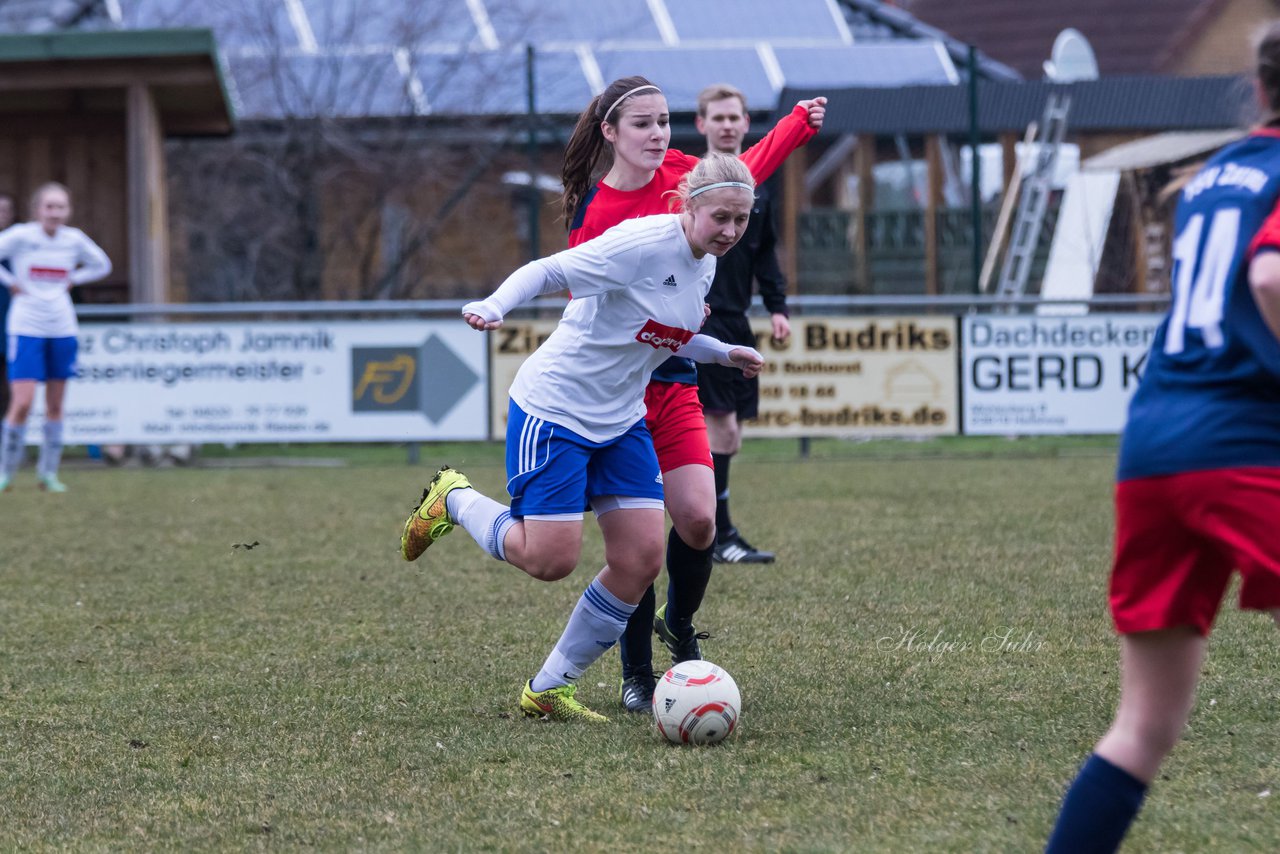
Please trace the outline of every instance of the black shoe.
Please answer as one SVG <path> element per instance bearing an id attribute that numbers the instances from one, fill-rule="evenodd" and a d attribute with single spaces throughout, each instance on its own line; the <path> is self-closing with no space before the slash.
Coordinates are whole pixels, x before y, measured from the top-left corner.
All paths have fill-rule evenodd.
<path id="1" fill-rule="evenodd" d="M 725 539 L 716 542 L 713 552 L 713 561 L 717 563 L 748 563 L 761 564 L 774 563 L 776 553 L 757 550 L 746 541 L 736 529 L 731 529 Z"/>
<path id="2" fill-rule="evenodd" d="M 709 632 L 695 632 L 691 626 L 687 637 L 679 637 L 667 624 L 665 618 L 666 604 L 655 613 L 654 624 L 655 632 L 667 648 L 672 657 L 673 665 L 686 661 L 702 659 L 699 641 L 711 637 Z"/>
<path id="3" fill-rule="evenodd" d="M 622 679 L 620 689 L 620 701 L 626 711 L 634 713 L 645 713 L 651 710 L 656 683 L 656 677 L 652 672 L 636 674 Z"/>

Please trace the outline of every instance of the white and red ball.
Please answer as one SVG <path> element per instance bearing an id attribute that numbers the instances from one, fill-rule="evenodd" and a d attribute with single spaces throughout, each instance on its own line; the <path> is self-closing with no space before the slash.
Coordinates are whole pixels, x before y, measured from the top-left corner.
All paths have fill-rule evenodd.
<path id="1" fill-rule="evenodd" d="M 723 668 L 704 660 L 692 660 L 675 665 L 658 680 L 653 699 L 653 710 L 658 731 L 672 743 L 701 745 L 718 743 L 728 737 L 737 727 L 741 702 L 740 692 L 734 680 Z"/>

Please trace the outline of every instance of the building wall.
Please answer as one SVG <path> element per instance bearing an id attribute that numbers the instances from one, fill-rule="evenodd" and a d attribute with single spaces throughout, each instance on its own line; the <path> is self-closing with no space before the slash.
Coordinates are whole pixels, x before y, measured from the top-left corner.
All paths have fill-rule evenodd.
<path id="1" fill-rule="evenodd" d="M 394 294 L 413 299 L 459 298 L 485 295 L 530 257 L 528 207 L 521 189 L 501 184 L 502 173 L 527 169 L 527 158 L 515 152 L 499 159 L 474 183 L 464 188 L 462 175 L 451 180 L 409 177 L 401 190 L 379 199 L 353 175 L 326 187 L 323 220 L 324 265 L 323 299 L 367 299 L 369 284 L 394 275 Z M 543 192 L 540 197 L 538 258 L 565 248 L 567 235 L 559 219 L 558 196 Z M 440 210 L 457 192 L 463 195 L 443 218 Z M 404 260 L 397 273 L 395 259 L 398 254 Z M 544 154 L 545 166 L 550 166 L 550 154 Z"/>
<path id="2" fill-rule="evenodd" d="M 1185 76 L 1227 74 L 1248 74 L 1253 72 L 1254 40 L 1261 28 L 1276 17 L 1279 10 L 1274 0 L 1230 0 L 1216 18 L 1208 22 L 1195 39 L 1185 44 L 1179 55 L 1171 58 L 1169 69 L 1171 73 Z"/>

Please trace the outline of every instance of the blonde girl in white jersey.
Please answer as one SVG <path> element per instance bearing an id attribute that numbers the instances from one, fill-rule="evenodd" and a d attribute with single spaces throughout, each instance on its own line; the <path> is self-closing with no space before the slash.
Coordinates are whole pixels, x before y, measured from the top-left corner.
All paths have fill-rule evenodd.
<path id="1" fill-rule="evenodd" d="M 45 383 L 45 424 L 37 470 L 39 485 L 50 492 L 63 492 L 67 489 L 58 476 L 63 444 L 63 409 L 67 381 L 75 372 L 78 325 L 70 294 L 71 287 L 99 280 L 110 273 L 112 266 L 104 251 L 81 231 L 66 224 L 72 212 L 70 194 L 65 186 L 52 182 L 42 185 L 32 197 L 32 222 L 14 225 L 0 233 L 0 259 L 9 261 L 10 270 L 0 266 L 0 282 L 12 295 L 7 321 L 7 360 L 10 400 L 0 432 L 0 493 L 8 488 L 22 460 L 26 425 L 38 383 Z"/>
<path id="2" fill-rule="evenodd" d="M 607 720 L 575 699 L 575 682 L 590 664 L 616 643 L 642 595 L 659 573 L 664 551 L 663 487 L 659 465 L 645 421 L 644 392 L 654 369 L 673 354 L 740 367 L 748 375 L 756 375 L 764 362 L 754 348 L 729 346 L 697 333 L 704 318 L 704 299 L 714 277 L 715 259 L 727 252 L 744 232 L 754 198 L 754 179 L 739 159 L 715 154 L 693 168 L 678 193 L 683 212 L 627 220 L 592 240 L 516 270 L 491 297 L 463 307 L 464 320 L 476 330 L 496 330 L 507 312 L 538 295 L 569 290 L 574 296 L 555 331 L 521 368 L 511 390 L 507 435 L 508 507 L 477 492 L 462 474 L 446 467 L 439 472 L 403 529 L 401 555 L 412 561 L 456 524 L 462 526 L 488 553 L 545 582 L 565 578 L 576 567 L 582 548 L 584 506 L 592 506 L 601 528 L 608 565 L 583 592 L 558 642 L 537 674 L 524 685 L 519 707 L 527 716 L 597 722 Z"/>

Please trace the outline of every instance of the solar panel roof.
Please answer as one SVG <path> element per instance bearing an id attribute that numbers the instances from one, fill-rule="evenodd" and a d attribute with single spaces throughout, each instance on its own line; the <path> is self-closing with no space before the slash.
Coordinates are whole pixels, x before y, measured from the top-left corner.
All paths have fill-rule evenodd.
<path id="1" fill-rule="evenodd" d="M 424 43 L 444 43 L 469 45 L 478 39 L 478 29 L 465 0 L 402 0 L 398 2 L 369 2 L 365 0 L 298 0 L 318 46 L 322 48 L 415 46 Z"/>
<path id="2" fill-rule="evenodd" d="M 415 111 L 406 80 L 390 54 L 301 54 L 286 56 L 265 56 L 249 54 L 233 57 L 230 64 L 244 113 L 260 118 L 305 117 L 328 117 L 351 118 L 373 115 L 382 116 L 411 115 Z"/>
<path id="3" fill-rule="evenodd" d="M 285 115 L 332 115 L 475 114 L 507 115 L 526 112 L 525 45 L 536 47 L 537 109 L 551 113 L 574 115 L 614 77 L 645 74 L 663 87 L 673 112 L 693 111 L 697 92 L 711 82 L 729 82 L 743 90 L 754 109 L 773 106 L 784 86 L 885 86 L 951 84 L 959 80 L 954 63 L 937 41 L 900 38 L 863 42 L 848 0 L 618 0 L 199 0 L 117 0 L 125 28 L 209 27 L 214 30 L 237 91 L 241 118 L 278 118 Z"/>
<path id="4" fill-rule="evenodd" d="M 678 37 L 682 40 L 696 39 L 755 40 L 774 43 L 795 40 L 829 42 L 833 44 L 847 43 L 850 39 L 842 16 L 833 0 L 787 0 L 785 5 L 772 0 L 671 0 L 665 6 Z"/>
<path id="5" fill-rule="evenodd" d="M 959 83 L 959 76 L 950 58 L 937 42 L 921 41 L 902 44 L 876 43 L 843 47 L 776 47 L 773 52 L 784 77 L 789 85 L 823 86 L 872 86 L 939 85 Z"/>
<path id="6" fill-rule="evenodd" d="M 525 52 L 519 49 L 452 54 L 424 53 L 414 57 L 414 70 L 421 83 L 427 111 L 434 114 L 521 114 L 527 111 Z M 583 74 L 578 56 L 571 51 L 546 51 L 537 54 L 534 63 L 536 106 L 540 112 L 574 114 L 580 112 L 596 94 Z"/>
<path id="7" fill-rule="evenodd" d="M 776 93 L 755 48 L 645 48 L 641 49 L 597 50 L 595 55 L 605 81 L 636 74 L 644 76 L 662 88 L 672 111 L 694 111 L 697 95 L 706 85 L 719 82 L 730 82 L 744 92 L 749 104 L 762 106 L 775 103 Z"/>
<path id="8" fill-rule="evenodd" d="M 644 42 L 655 45 L 663 44 L 662 34 L 649 6 L 635 0 L 544 0 L 488 0 L 483 4 L 497 40 L 502 44 L 552 44 L 570 42 L 598 43 L 615 41 Z"/>
<path id="9" fill-rule="evenodd" d="M 299 43 L 296 30 L 289 17 L 286 5 L 278 0 L 219 0 L 215 2 L 191 2 L 187 0 L 119 0 L 122 22 L 125 29 L 167 29 L 189 27 L 208 28 L 214 30 L 220 45 L 227 50 L 244 50 L 295 49 Z"/>

